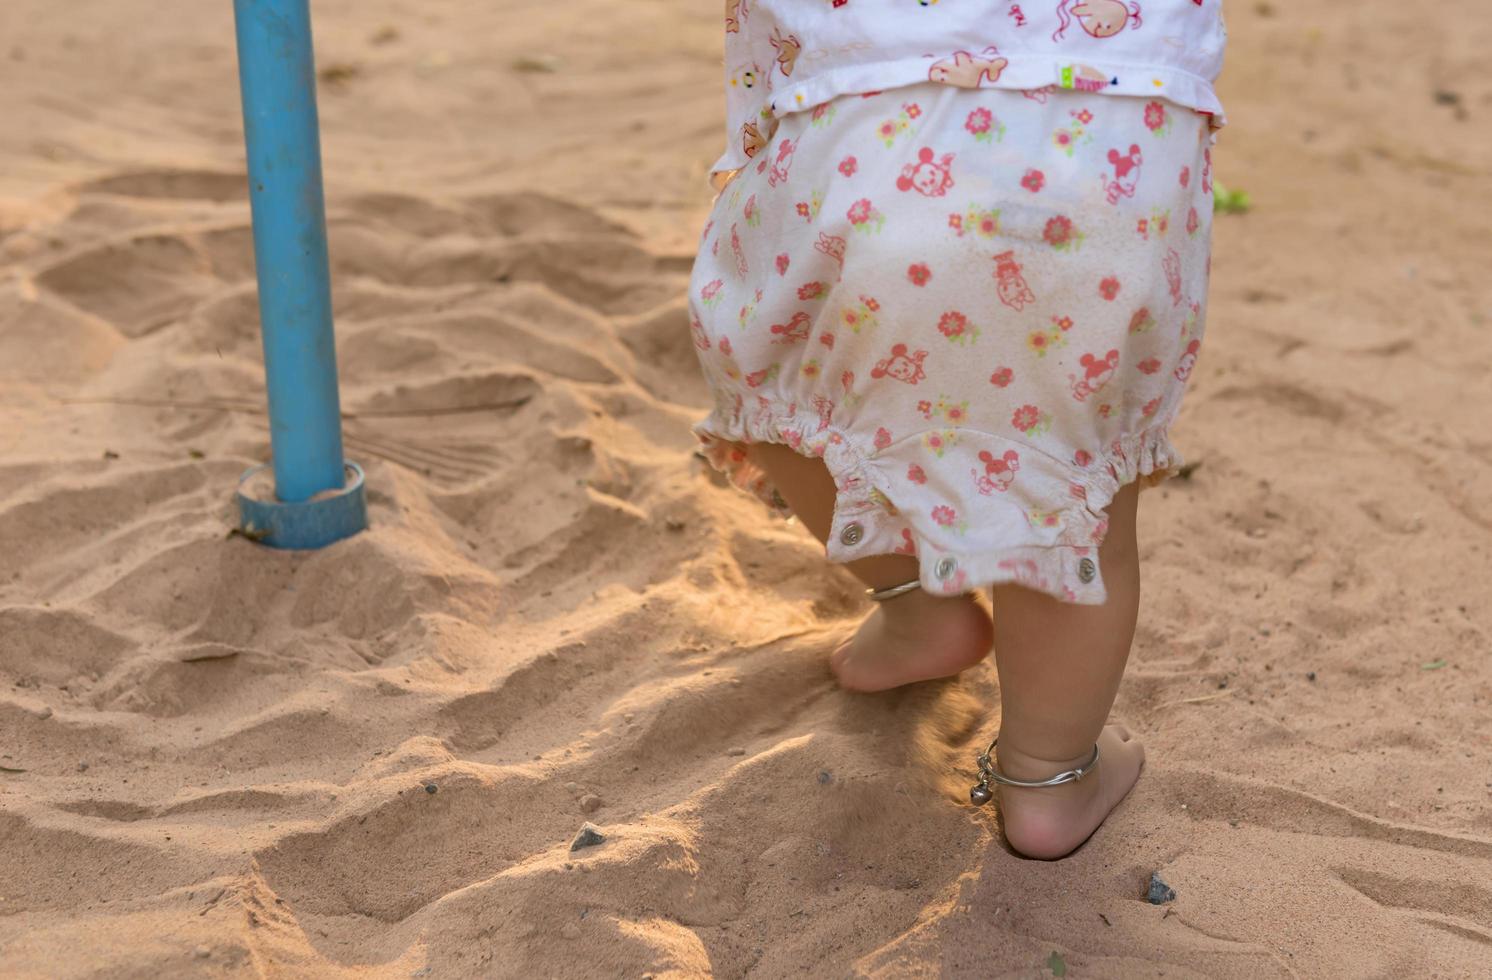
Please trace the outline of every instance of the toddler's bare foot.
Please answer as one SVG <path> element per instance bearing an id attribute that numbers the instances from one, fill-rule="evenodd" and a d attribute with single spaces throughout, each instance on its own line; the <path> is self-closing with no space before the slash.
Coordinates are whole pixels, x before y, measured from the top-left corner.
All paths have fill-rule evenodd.
<path id="1" fill-rule="evenodd" d="M 1036 788 L 998 787 L 998 798 L 1005 835 L 1012 848 L 1027 857 L 1051 860 L 1066 856 L 1085 842 L 1136 783 L 1144 760 L 1144 749 L 1122 725 L 1107 725 L 1099 736 L 1099 763 L 1093 771 L 1078 782 L 1052 787 Z M 1023 780 L 1040 780 L 1082 765 L 1089 758 L 1089 752 L 1075 760 L 1042 760 L 1022 753 L 1002 736 L 996 756 L 1002 774 Z"/>
<path id="2" fill-rule="evenodd" d="M 853 637 L 832 654 L 829 662 L 842 688 L 862 692 L 882 691 L 911 683 L 955 675 L 987 657 L 993 642 L 993 625 L 988 613 L 971 596 L 939 597 L 918 590 L 890 600 L 878 606 Z"/>

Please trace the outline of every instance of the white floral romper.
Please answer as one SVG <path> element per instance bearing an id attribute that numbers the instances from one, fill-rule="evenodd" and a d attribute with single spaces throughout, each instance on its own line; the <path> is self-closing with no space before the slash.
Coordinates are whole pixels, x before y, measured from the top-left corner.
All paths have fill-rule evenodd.
<path id="1" fill-rule="evenodd" d="M 709 459 L 740 485 L 781 509 L 784 503 L 746 454 L 751 442 L 779 443 L 824 460 L 838 487 L 827 555 L 842 562 L 890 552 L 918 556 L 922 587 L 948 593 L 1013 581 L 1070 602 L 1096 604 L 1106 600 L 1097 548 L 1106 531 L 1105 509 L 1122 485 L 1160 480 L 1181 463 L 1168 437 L 1202 341 L 1212 212 L 1210 114 L 1159 98 L 1084 92 L 1055 85 L 1032 90 L 922 83 L 839 97 L 785 116 L 715 202 L 691 280 L 691 330 L 717 406 L 696 428 Z"/>

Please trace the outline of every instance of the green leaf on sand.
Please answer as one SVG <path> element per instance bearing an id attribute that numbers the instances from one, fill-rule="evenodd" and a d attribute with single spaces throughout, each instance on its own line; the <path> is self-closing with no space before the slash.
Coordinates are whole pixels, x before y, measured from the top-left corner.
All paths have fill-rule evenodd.
<path id="1" fill-rule="evenodd" d="M 1214 207 L 1216 212 L 1227 214 L 1240 214 L 1245 213 L 1251 209 L 1251 199 L 1247 192 L 1239 190 L 1231 190 L 1218 183 L 1214 183 Z"/>
<path id="2" fill-rule="evenodd" d="M 1064 977 L 1067 969 L 1065 961 L 1059 952 L 1054 951 L 1050 954 L 1046 965 L 1054 977 Z"/>
<path id="3" fill-rule="evenodd" d="M 1426 662 L 1421 665 L 1421 670 L 1437 670 L 1447 666 L 1448 662 L 1442 657 L 1432 661 Z"/>

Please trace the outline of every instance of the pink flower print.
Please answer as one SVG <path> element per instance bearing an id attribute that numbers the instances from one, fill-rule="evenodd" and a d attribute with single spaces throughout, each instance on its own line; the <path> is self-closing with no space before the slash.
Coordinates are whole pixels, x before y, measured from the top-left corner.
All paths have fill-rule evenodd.
<path id="1" fill-rule="evenodd" d="M 1041 422 L 1041 413 L 1036 406 L 1027 404 L 1017 409 L 1012 416 L 1012 426 L 1023 432 L 1029 432 Z"/>
<path id="2" fill-rule="evenodd" d="M 1199 217 L 1197 209 L 1194 206 L 1189 209 L 1186 225 L 1186 230 L 1189 235 L 1195 235 L 1199 226 Z"/>
<path id="3" fill-rule="evenodd" d="M 878 135 L 890 145 L 894 140 L 898 130 L 896 121 L 892 120 L 887 120 L 878 127 Z"/>
<path id="4" fill-rule="evenodd" d="M 1112 405 L 1108 403 L 1104 403 L 1099 406 L 1098 411 L 1100 417 L 1107 419 L 1112 415 Z"/>
<path id="5" fill-rule="evenodd" d="M 880 308 L 880 305 L 876 299 L 872 297 L 867 297 L 862 295 L 860 299 L 871 312 L 878 312 Z"/>
<path id="6" fill-rule="evenodd" d="M 790 258 L 788 254 L 783 253 L 776 256 L 775 264 L 779 275 L 785 275 L 788 270 L 790 263 Z"/>
<path id="7" fill-rule="evenodd" d="M 762 369 L 757 371 L 749 373 L 745 379 L 748 386 L 753 388 L 758 387 L 765 382 L 768 376 L 768 369 Z"/>
<path id="8" fill-rule="evenodd" d="M 1142 415 L 1147 418 L 1154 415 L 1160 404 L 1162 398 L 1158 397 L 1145 404 L 1142 410 Z"/>
<path id="9" fill-rule="evenodd" d="M 849 221 L 857 230 L 879 230 L 884 221 L 884 216 L 876 210 L 869 199 L 862 198 L 851 205 L 846 214 Z M 873 222 L 875 228 L 871 227 Z"/>
<path id="10" fill-rule="evenodd" d="M 800 369 L 803 377 L 810 379 L 818 378 L 821 374 L 821 366 L 816 359 L 811 359 L 804 363 Z"/>
<path id="11" fill-rule="evenodd" d="M 919 117 L 921 113 L 920 106 L 915 103 L 903 104 L 903 110 L 911 120 Z"/>
<path id="12" fill-rule="evenodd" d="M 926 419 L 931 419 L 932 403 L 927 400 L 922 400 L 917 403 L 917 411 Z"/>
<path id="13" fill-rule="evenodd" d="M 1045 183 L 1045 177 L 1042 171 L 1034 169 L 1028 169 L 1025 173 L 1021 180 L 1021 186 L 1031 192 L 1036 193 L 1040 192 L 1043 188 Z"/>
<path id="14" fill-rule="evenodd" d="M 1149 233 L 1149 220 L 1146 218 L 1140 218 L 1137 222 L 1137 233 L 1148 241 Z"/>
<path id="15" fill-rule="evenodd" d="M 846 157 L 839 163 L 838 168 L 839 172 L 846 177 L 852 177 L 857 171 L 858 167 L 856 158 L 852 155 Z"/>
<path id="16" fill-rule="evenodd" d="M 1073 222 L 1065 216 L 1060 215 L 1049 219 L 1045 226 L 1043 237 L 1046 242 L 1058 250 L 1063 249 L 1073 243 L 1075 232 Z"/>
<path id="17" fill-rule="evenodd" d="M 1056 144 L 1060 149 L 1067 150 L 1071 147 L 1073 136 L 1068 130 L 1057 130 L 1054 134 L 1054 140 Z"/>
<path id="18" fill-rule="evenodd" d="M 1081 124 L 1085 126 L 1092 122 L 1093 118 L 1093 114 L 1085 108 L 1072 114 L 1073 118 Z"/>
<path id="19" fill-rule="evenodd" d="M 831 333 L 826 332 L 819 335 L 819 343 L 832 351 L 835 343 L 835 336 Z"/>
<path id="20" fill-rule="evenodd" d="M 841 386 L 844 391 L 847 395 L 851 392 L 854 386 L 855 378 L 854 372 L 846 370 L 842 372 L 840 380 Z"/>
<path id="21" fill-rule="evenodd" d="M 1156 358 L 1150 358 L 1140 362 L 1136 365 L 1138 370 L 1147 375 L 1154 374 L 1161 368 L 1161 361 Z"/>
<path id="22" fill-rule="evenodd" d="M 876 432 L 874 438 L 873 443 L 876 450 L 884 450 L 890 445 L 892 440 L 891 433 L 884 427 L 879 427 Z"/>
<path id="23" fill-rule="evenodd" d="M 797 214 L 806 219 L 811 219 L 811 211 L 808 202 L 796 202 L 795 209 Z"/>
<path id="24" fill-rule="evenodd" d="M 951 432 L 946 435 L 935 431 L 924 433 L 923 440 L 924 445 L 937 456 L 941 458 L 949 444 L 952 436 Z"/>
<path id="25" fill-rule="evenodd" d="M 1102 280 L 1099 285 L 1099 293 L 1106 301 L 1113 301 L 1119 293 L 1121 287 L 1120 282 L 1117 277 L 1110 276 Z"/>
<path id="26" fill-rule="evenodd" d="M 923 263 L 916 263 L 909 266 L 907 272 L 908 279 L 915 285 L 920 287 L 925 286 L 931 277 L 931 272 L 928 266 Z"/>
<path id="27" fill-rule="evenodd" d="M 825 290 L 824 284 L 818 281 L 814 281 L 805 284 L 799 288 L 797 294 L 799 299 L 803 301 L 809 301 L 820 298 L 824 294 Z"/>
<path id="28" fill-rule="evenodd" d="M 1082 467 L 1088 467 L 1092 462 L 1093 458 L 1089 452 L 1080 449 L 1075 452 L 1073 458 L 1075 466 Z"/>
<path id="29" fill-rule="evenodd" d="M 1158 101 L 1150 101 L 1144 109 L 1144 123 L 1151 132 L 1158 132 L 1166 125 L 1167 115 L 1164 105 Z"/>
<path id="30" fill-rule="evenodd" d="M 907 478 L 909 481 L 919 485 L 925 485 L 927 481 L 927 477 L 923 469 L 917 464 L 913 463 L 908 465 Z"/>
<path id="31" fill-rule="evenodd" d="M 1148 307 L 1141 307 L 1132 315 L 1128 330 L 1131 334 L 1144 332 L 1155 326 L 1156 322 Z"/>
<path id="32" fill-rule="evenodd" d="M 964 124 L 965 129 L 975 137 L 976 141 L 987 143 L 1003 138 L 1005 127 L 992 114 L 988 108 L 979 107 L 970 112 Z"/>
<path id="33" fill-rule="evenodd" d="M 901 532 L 902 539 L 902 543 L 894 549 L 894 553 L 915 556 L 917 552 L 916 545 L 909 529 L 903 528 Z"/>
<path id="34" fill-rule="evenodd" d="M 967 317 L 962 313 L 955 311 L 946 311 L 940 318 L 937 326 L 940 333 L 955 343 L 963 343 L 970 339 L 977 338 L 977 331 L 971 331 Z M 975 336 L 970 338 L 971 333 Z"/>
<path id="35" fill-rule="evenodd" d="M 939 525 L 945 527 L 950 527 L 956 522 L 957 518 L 956 512 L 953 508 L 946 505 L 938 505 L 932 509 L 931 514 L 933 520 Z"/>
<path id="36" fill-rule="evenodd" d="M 961 215 L 957 214 L 950 214 L 948 221 L 949 227 L 958 232 L 961 236 L 963 232 L 963 219 Z"/>
<path id="37" fill-rule="evenodd" d="M 706 305 L 712 305 L 716 301 L 724 281 L 720 279 L 716 279 L 703 286 L 700 293 L 702 299 Z"/>
<path id="38" fill-rule="evenodd" d="M 955 405 L 951 404 L 946 406 L 943 413 L 946 421 L 952 425 L 961 425 L 967 420 L 967 402 Z"/>
<path id="39" fill-rule="evenodd" d="M 1186 189 L 1189 185 L 1191 174 L 1190 166 L 1182 166 L 1179 177 L 1180 186 Z"/>
<path id="40" fill-rule="evenodd" d="M 1031 332 L 1028 337 L 1027 344 L 1033 351 L 1039 355 L 1043 355 L 1051 345 L 1052 339 L 1050 335 L 1044 330 L 1037 330 Z"/>
<path id="41" fill-rule="evenodd" d="M 1013 370 L 1008 367 L 1000 367 L 990 376 L 990 383 L 997 387 L 1002 388 L 1008 387 L 1012 383 L 1014 375 Z"/>
<path id="42" fill-rule="evenodd" d="M 1058 329 L 1064 333 L 1072 329 L 1074 322 L 1071 317 L 1067 316 L 1058 317 L 1053 315 L 1052 322 Z"/>
<path id="43" fill-rule="evenodd" d="M 726 356 L 730 356 L 734 353 L 728 337 L 719 339 L 718 345 L 720 352 Z"/>

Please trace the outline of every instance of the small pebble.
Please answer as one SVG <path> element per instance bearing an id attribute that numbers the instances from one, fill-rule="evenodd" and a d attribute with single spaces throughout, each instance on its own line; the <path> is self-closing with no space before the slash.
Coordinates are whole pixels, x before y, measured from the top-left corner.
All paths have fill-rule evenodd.
<path id="1" fill-rule="evenodd" d="M 1316 672 L 1312 671 L 1308 672 L 1306 676 L 1308 681 L 1314 682 L 1316 679 Z"/>
<path id="2" fill-rule="evenodd" d="M 211 949 L 205 945 L 198 945 L 194 951 L 195 957 L 202 959 L 208 959 L 211 955 Z"/>
<path id="3" fill-rule="evenodd" d="M 564 789 L 573 793 L 578 790 L 578 785 L 572 781 L 564 783 Z"/>
<path id="4" fill-rule="evenodd" d="M 581 799 L 580 804 L 581 810 L 585 813 L 593 813 L 602 806 L 602 801 L 599 796 L 592 794 L 588 794 Z"/>
<path id="5" fill-rule="evenodd" d="M 603 843 L 607 838 L 592 825 L 586 822 L 572 843 L 570 850 L 574 851 L 593 846 Z"/>
<path id="6" fill-rule="evenodd" d="M 434 782 L 425 784 L 424 788 L 427 793 L 432 795 L 438 792 L 438 787 Z"/>
<path id="7" fill-rule="evenodd" d="M 746 754 L 746 750 L 742 747 L 737 746 L 727 749 L 726 755 L 731 756 L 743 756 Z"/>
<path id="8" fill-rule="evenodd" d="M 817 776 L 818 781 L 821 785 L 825 785 L 831 782 L 833 777 L 828 771 L 820 771 Z"/>
<path id="9" fill-rule="evenodd" d="M 53 709 L 48 706 L 41 709 L 39 713 L 39 718 L 43 720 L 51 718 L 53 715 Z"/>
<path id="10" fill-rule="evenodd" d="M 1152 872 L 1145 897 L 1150 904 L 1159 905 L 1173 900 L 1177 897 L 1175 891 L 1161 879 L 1157 872 Z"/>
<path id="11" fill-rule="evenodd" d="M 79 762 L 77 765 L 77 771 L 82 772 L 86 772 L 89 768 L 89 763 L 85 762 Z"/>
<path id="12" fill-rule="evenodd" d="M 629 712 L 624 714 L 624 722 L 628 723 L 632 723 L 634 719 L 634 714 Z"/>

